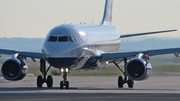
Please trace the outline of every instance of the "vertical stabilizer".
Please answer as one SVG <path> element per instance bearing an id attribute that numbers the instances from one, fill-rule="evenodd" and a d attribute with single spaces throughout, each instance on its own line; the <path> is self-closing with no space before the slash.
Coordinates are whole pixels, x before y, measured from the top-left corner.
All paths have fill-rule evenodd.
<path id="1" fill-rule="evenodd" d="M 111 25 L 112 23 L 112 10 L 113 0 L 106 0 L 104 10 L 104 14 L 101 24 L 104 25 Z"/>

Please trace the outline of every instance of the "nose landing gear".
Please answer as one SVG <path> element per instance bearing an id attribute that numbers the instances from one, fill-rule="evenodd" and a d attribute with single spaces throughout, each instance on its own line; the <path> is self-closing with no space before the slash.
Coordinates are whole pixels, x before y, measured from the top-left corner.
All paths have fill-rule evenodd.
<path id="1" fill-rule="evenodd" d="M 60 89 L 63 89 L 64 85 L 66 89 L 69 89 L 69 81 L 67 81 L 67 74 L 69 71 L 69 69 L 67 68 L 61 68 L 60 72 L 63 73 L 63 81 L 60 81 Z"/>

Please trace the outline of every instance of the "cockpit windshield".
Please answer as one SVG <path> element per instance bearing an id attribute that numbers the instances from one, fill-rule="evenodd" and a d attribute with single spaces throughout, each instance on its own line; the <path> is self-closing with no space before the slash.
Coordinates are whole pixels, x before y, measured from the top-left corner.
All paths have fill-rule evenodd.
<path id="1" fill-rule="evenodd" d="M 50 42 L 56 42 L 57 41 L 57 37 L 55 36 L 50 36 L 49 41 Z"/>
<path id="2" fill-rule="evenodd" d="M 56 37 L 58 36 L 50 36 L 49 40 L 47 41 L 52 42 L 58 42 L 56 41 L 61 42 L 77 42 L 76 38 L 72 36 L 62 36 Z"/>
<path id="3" fill-rule="evenodd" d="M 58 38 L 58 42 L 67 42 L 68 41 L 68 37 L 66 36 L 62 36 Z"/>

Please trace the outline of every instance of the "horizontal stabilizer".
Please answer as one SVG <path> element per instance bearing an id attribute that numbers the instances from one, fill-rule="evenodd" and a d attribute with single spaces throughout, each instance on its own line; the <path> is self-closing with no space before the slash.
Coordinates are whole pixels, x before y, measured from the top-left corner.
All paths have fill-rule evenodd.
<path id="1" fill-rule="evenodd" d="M 129 34 L 121 35 L 121 38 L 131 37 L 136 36 L 147 35 L 152 34 L 156 34 L 169 32 L 178 31 L 176 30 L 164 30 L 162 31 L 149 32 L 145 32 L 139 33 Z"/>

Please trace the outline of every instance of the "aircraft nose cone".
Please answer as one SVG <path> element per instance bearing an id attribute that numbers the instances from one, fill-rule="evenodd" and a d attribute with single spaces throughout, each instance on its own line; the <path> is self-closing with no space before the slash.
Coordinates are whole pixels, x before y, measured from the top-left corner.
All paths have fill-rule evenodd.
<path id="1" fill-rule="evenodd" d="M 43 47 L 42 51 L 46 59 L 50 65 L 57 68 L 64 67 L 69 67 L 73 65 L 79 61 L 77 60 L 80 60 L 83 55 L 83 51 L 82 46 L 81 48 L 78 44 L 76 45 L 68 43 L 70 44 L 63 43 L 65 44 L 57 44 L 45 45 L 45 47 Z"/>
<path id="2" fill-rule="evenodd" d="M 73 45 L 69 43 L 70 44 L 63 43 L 65 44 L 56 44 L 46 45 L 46 46 L 42 48 L 42 53 L 43 53 L 45 57 L 52 57 L 50 58 L 55 57 L 61 58 L 68 57 L 79 57 L 81 56 L 83 52 L 82 48 L 77 45 Z"/>

